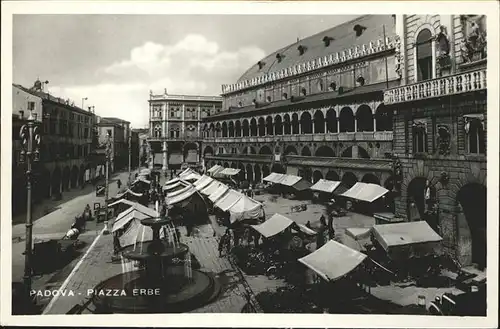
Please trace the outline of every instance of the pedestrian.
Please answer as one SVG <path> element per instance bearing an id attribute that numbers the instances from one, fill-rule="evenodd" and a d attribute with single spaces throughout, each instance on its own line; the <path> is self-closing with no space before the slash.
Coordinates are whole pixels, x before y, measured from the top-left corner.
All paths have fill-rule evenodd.
<path id="1" fill-rule="evenodd" d="M 114 253 L 115 255 L 118 254 L 121 248 L 121 246 L 118 234 L 120 233 L 118 231 L 113 234 L 113 241 Z"/>
<path id="2" fill-rule="evenodd" d="M 119 181 L 118 179 L 117 184 L 118 189 L 120 189 L 122 185 L 122 183 L 120 179 Z"/>
<path id="3" fill-rule="evenodd" d="M 312 229 L 311 222 L 309 221 L 308 220 L 305 226 L 310 229 Z"/>
<path id="4" fill-rule="evenodd" d="M 249 197 L 252 198 L 253 198 L 254 195 L 253 190 L 251 184 L 249 187 Z"/>
<path id="5" fill-rule="evenodd" d="M 223 257 L 224 255 L 228 255 L 230 251 L 231 243 L 231 233 L 229 228 L 227 229 L 226 229 L 225 233 L 221 238 L 219 242 L 218 251 L 219 249 L 219 257 Z M 223 252 L 225 252 L 224 254 L 223 256 Z"/>

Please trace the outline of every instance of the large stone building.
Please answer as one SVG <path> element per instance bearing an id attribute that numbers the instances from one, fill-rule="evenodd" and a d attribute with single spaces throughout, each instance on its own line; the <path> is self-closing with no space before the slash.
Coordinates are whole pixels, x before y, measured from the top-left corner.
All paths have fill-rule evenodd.
<path id="1" fill-rule="evenodd" d="M 386 201 L 398 219 L 411 220 L 424 219 L 443 236 L 446 250 L 464 265 L 475 264 L 485 267 L 486 231 L 486 22 L 484 16 L 396 15 L 368 15 L 340 25 L 289 45 L 272 53 L 251 67 L 235 83 L 222 86 L 223 104 L 222 111 L 203 120 L 203 153 L 207 167 L 216 164 L 241 169 L 240 178 L 256 183 L 272 171 L 298 174 L 314 182 L 321 178 L 342 181 L 346 188 L 359 181 L 381 184 L 391 191 Z"/>
<path id="2" fill-rule="evenodd" d="M 396 210 L 398 214 L 411 220 L 424 217 L 435 223 L 444 239 L 444 243 L 450 253 L 456 255 L 461 264 L 466 265 L 473 263 L 483 267 L 486 261 L 486 83 L 486 16 L 462 15 L 409 15 L 396 17 L 397 33 L 402 36 L 398 49 L 400 81 L 400 85 L 384 92 L 384 103 L 395 115 L 394 152 L 401 163 L 402 174 L 401 195 L 396 200 Z"/>
<path id="3" fill-rule="evenodd" d="M 32 88 L 27 88 L 13 84 L 13 144 L 12 165 L 13 172 L 12 197 L 13 202 L 12 209 L 14 214 L 26 208 L 26 165 L 19 162 L 19 154 L 21 150 L 21 143 L 19 133 L 20 127 L 25 124 L 29 114 L 29 110 L 33 109 L 34 118 L 41 126 L 42 141 L 40 148 L 40 162 L 33 165 L 33 173 L 34 177 L 33 194 L 35 202 L 80 186 L 91 179 L 90 171 L 94 165 L 90 160 L 89 155 L 92 151 L 92 130 L 93 114 L 75 106 L 68 101 L 53 96 L 43 91 L 44 84 L 38 79 Z"/>
<path id="4" fill-rule="evenodd" d="M 380 184 L 392 189 L 393 175 L 393 164 L 391 157 L 393 143 L 392 110 L 388 110 L 383 102 L 383 90 L 400 84 L 400 78 L 396 70 L 396 47 L 399 38 L 395 33 L 395 17 L 390 15 L 368 15 L 335 27 L 291 44 L 270 54 L 253 65 L 233 84 L 223 86 L 223 107 L 221 112 L 204 119 L 204 143 L 203 154 L 208 167 L 216 163 L 240 169 L 241 178 L 253 182 L 259 182 L 272 171 L 300 175 L 314 182 L 321 178 L 342 181 L 345 188 L 352 186 L 358 181 Z"/>
<path id="5" fill-rule="evenodd" d="M 110 172 L 114 172 L 128 167 L 129 155 L 129 135 L 131 137 L 130 122 L 125 120 L 113 117 L 97 117 L 98 141 L 100 152 L 104 149 L 109 138 L 111 145 Z M 103 172 L 106 169 L 102 168 Z"/>
<path id="6" fill-rule="evenodd" d="M 196 166 L 200 164 L 200 152 L 202 136 L 201 129 L 201 121 L 208 117 L 215 115 L 221 112 L 221 108 L 222 98 L 217 96 L 204 96 L 170 95 L 166 91 L 162 94 L 154 95 L 151 91 L 149 102 L 149 125 L 150 129 L 149 146 L 150 157 L 149 161 L 150 166 L 159 166 L 165 172 L 171 169 L 180 169 L 181 165 L 185 163 Z"/>

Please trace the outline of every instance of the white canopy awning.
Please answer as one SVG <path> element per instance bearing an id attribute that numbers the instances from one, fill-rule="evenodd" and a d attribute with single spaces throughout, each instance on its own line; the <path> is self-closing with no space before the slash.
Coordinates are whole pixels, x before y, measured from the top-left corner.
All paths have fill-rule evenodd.
<path id="1" fill-rule="evenodd" d="M 144 168 L 140 170 L 140 174 L 147 175 L 151 174 L 151 169 L 148 168 Z"/>
<path id="2" fill-rule="evenodd" d="M 125 204 L 131 206 L 133 206 L 136 202 L 131 201 L 126 199 L 120 199 L 108 205 L 110 207 L 112 207 L 119 204 Z"/>
<path id="3" fill-rule="evenodd" d="M 225 169 L 221 166 L 219 165 L 216 165 L 212 166 L 210 169 L 209 168 L 207 172 L 213 174 L 219 171 Z"/>
<path id="4" fill-rule="evenodd" d="M 168 205 L 172 205 L 185 200 L 190 197 L 197 192 L 196 188 L 193 186 L 187 186 L 187 187 L 179 191 L 169 194 L 167 194 L 166 201 Z M 176 195 L 171 195 L 171 194 L 175 194 Z"/>
<path id="5" fill-rule="evenodd" d="M 347 191 L 342 194 L 342 196 L 368 202 L 372 202 L 376 200 L 384 195 L 390 191 L 381 186 L 376 184 L 368 183 L 358 182 Z"/>
<path id="6" fill-rule="evenodd" d="M 215 202 L 223 196 L 229 189 L 230 188 L 226 185 L 223 184 L 219 186 L 216 191 L 209 195 L 209 200 L 213 202 Z"/>
<path id="7" fill-rule="evenodd" d="M 317 234 L 317 232 L 313 230 L 302 224 L 297 223 L 297 225 L 302 233 L 304 233 L 308 235 L 313 236 Z"/>
<path id="8" fill-rule="evenodd" d="M 228 168 L 224 168 L 224 169 L 215 173 L 218 176 L 233 176 L 238 174 L 241 170 L 242 169 Z"/>
<path id="9" fill-rule="evenodd" d="M 202 177 L 193 184 L 198 191 L 202 190 L 203 189 L 209 185 L 213 180 L 213 178 L 209 176 L 205 175 L 202 176 Z"/>
<path id="10" fill-rule="evenodd" d="M 327 281 L 334 281 L 348 274 L 362 263 L 366 259 L 366 255 L 333 240 L 331 240 L 314 252 L 304 257 L 299 259 L 299 261 L 311 269 Z"/>
<path id="11" fill-rule="evenodd" d="M 416 221 L 414 222 L 410 222 L 376 225 L 372 228 L 374 236 L 383 248 L 387 251 L 392 247 L 408 245 L 412 245 L 428 243 L 434 243 L 442 241 L 442 237 L 437 234 L 429 225 L 426 221 Z"/>
<path id="12" fill-rule="evenodd" d="M 211 183 L 203 189 L 202 188 L 201 193 L 207 196 L 212 194 L 213 193 L 217 190 L 219 186 L 224 185 L 224 184 L 214 179 Z"/>
<path id="13" fill-rule="evenodd" d="M 214 206 L 219 208 L 224 211 L 228 211 L 239 199 L 243 197 L 243 194 L 240 193 L 233 190 L 230 190 L 226 193 L 220 198 L 215 202 Z"/>
<path id="14" fill-rule="evenodd" d="M 339 186 L 341 182 L 337 181 L 333 181 L 322 179 L 318 180 L 313 186 L 310 187 L 311 190 L 329 193 L 333 193 L 334 190 Z"/>
<path id="15" fill-rule="evenodd" d="M 355 240 L 358 241 L 370 238 L 371 228 L 364 228 L 355 227 L 351 228 L 346 228 L 345 231 L 346 235 L 349 236 Z"/>
<path id="16" fill-rule="evenodd" d="M 287 175 L 283 174 L 277 173 L 272 172 L 272 173 L 262 179 L 265 181 L 267 181 L 273 183 L 278 183 Z"/>
<path id="17" fill-rule="evenodd" d="M 180 180 L 177 176 L 176 178 L 174 178 L 166 182 L 164 185 L 171 185 L 179 181 Z"/>
<path id="18" fill-rule="evenodd" d="M 273 236 L 282 232 L 294 223 L 294 221 L 280 214 L 277 213 L 263 223 L 258 225 L 252 225 L 253 228 L 265 237 L 268 238 Z"/>
<path id="19" fill-rule="evenodd" d="M 263 205 L 259 202 L 247 196 L 243 195 L 236 203 L 229 208 L 231 214 L 230 219 L 231 223 L 243 220 L 252 219 L 256 219 L 261 218 L 264 214 L 263 209 Z"/>
<path id="20" fill-rule="evenodd" d="M 123 192 L 116 195 L 116 198 L 121 198 L 127 195 L 128 194 L 136 197 L 140 197 L 144 194 L 140 193 L 136 193 L 129 189 L 127 189 L 127 190 Z"/>
<path id="21" fill-rule="evenodd" d="M 166 191 L 170 191 L 180 186 L 186 186 L 186 185 L 182 183 L 184 182 L 178 181 L 177 182 L 172 184 L 163 186 L 163 190 Z"/>
<path id="22" fill-rule="evenodd" d="M 133 203 L 130 208 L 120 213 L 117 217 L 114 222 L 112 231 L 114 232 L 124 227 L 130 220 L 135 219 L 141 220 L 145 218 L 155 218 L 159 217 L 159 213 L 152 209 L 144 206 L 138 203 Z"/>
<path id="23" fill-rule="evenodd" d="M 302 179 L 303 178 L 298 176 L 292 175 L 284 175 L 284 176 L 279 182 L 279 184 L 286 186 L 292 186 L 294 185 Z"/>

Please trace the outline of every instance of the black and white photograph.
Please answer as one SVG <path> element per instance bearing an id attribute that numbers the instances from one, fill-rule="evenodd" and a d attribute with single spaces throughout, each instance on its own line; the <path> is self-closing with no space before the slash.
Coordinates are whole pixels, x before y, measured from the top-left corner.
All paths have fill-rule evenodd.
<path id="1" fill-rule="evenodd" d="M 222 314 L 235 326 L 249 326 L 245 316 L 308 315 L 322 322 L 300 320 L 304 326 L 349 327 L 335 316 L 409 316 L 400 327 L 416 326 L 421 319 L 454 327 L 497 323 L 498 233 L 498 6 L 488 2 L 476 7 L 447 3 L 414 3 L 407 9 L 391 3 L 282 3 L 221 3 L 167 2 L 119 9 L 119 2 L 105 7 L 62 4 L 59 12 L 57 2 L 24 3 L 18 13 L 12 1 L 7 22 L 2 14 L 2 28 L 9 23 L 9 48 L 2 47 L 2 100 L 2 145 L 2 288 L 2 315 L 8 324 L 59 315 L 71 325 L 84 325 L 79 319 L 110 319 L 116 316 L 131 316 L 124 326 L 139 325 L 151 315 Z M 277 324 L 261 319 L 258 326 L 295 326 L 286 316 Z M 217 326 L 217 316 L 206 323 Z"/>

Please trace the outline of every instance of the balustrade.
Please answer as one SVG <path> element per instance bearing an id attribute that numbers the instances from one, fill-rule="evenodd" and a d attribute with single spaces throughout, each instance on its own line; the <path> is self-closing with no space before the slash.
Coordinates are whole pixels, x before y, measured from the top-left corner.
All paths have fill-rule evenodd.
<path id="1" fill-rule="evenodd" d="M 267 142 L 273 142 L 277 139 L 286 142 L 294 142 L 301 141 L 305 142 L 316 141 L 362 141 L 391 141 L 393 138 L 393 131 L 366 131 L 364 132 L 352 132 L 330 133 L 302 134 L 296 134 L 272 136 L 260 136 L 230 137 L 204 137 L 204 142 L 225 143 L 247 143 L 258 142 L 262 143 Z"/>
<path id="2" fill-rule="evenodd" d="M 486 69 L 475 71 L 467 72 L 445 77 L 415 83 L 415 84 L 388 89 L 384 93 L 384 105 L 393 104 L 445 96 L 486 89 L 487 79 Z"/>

